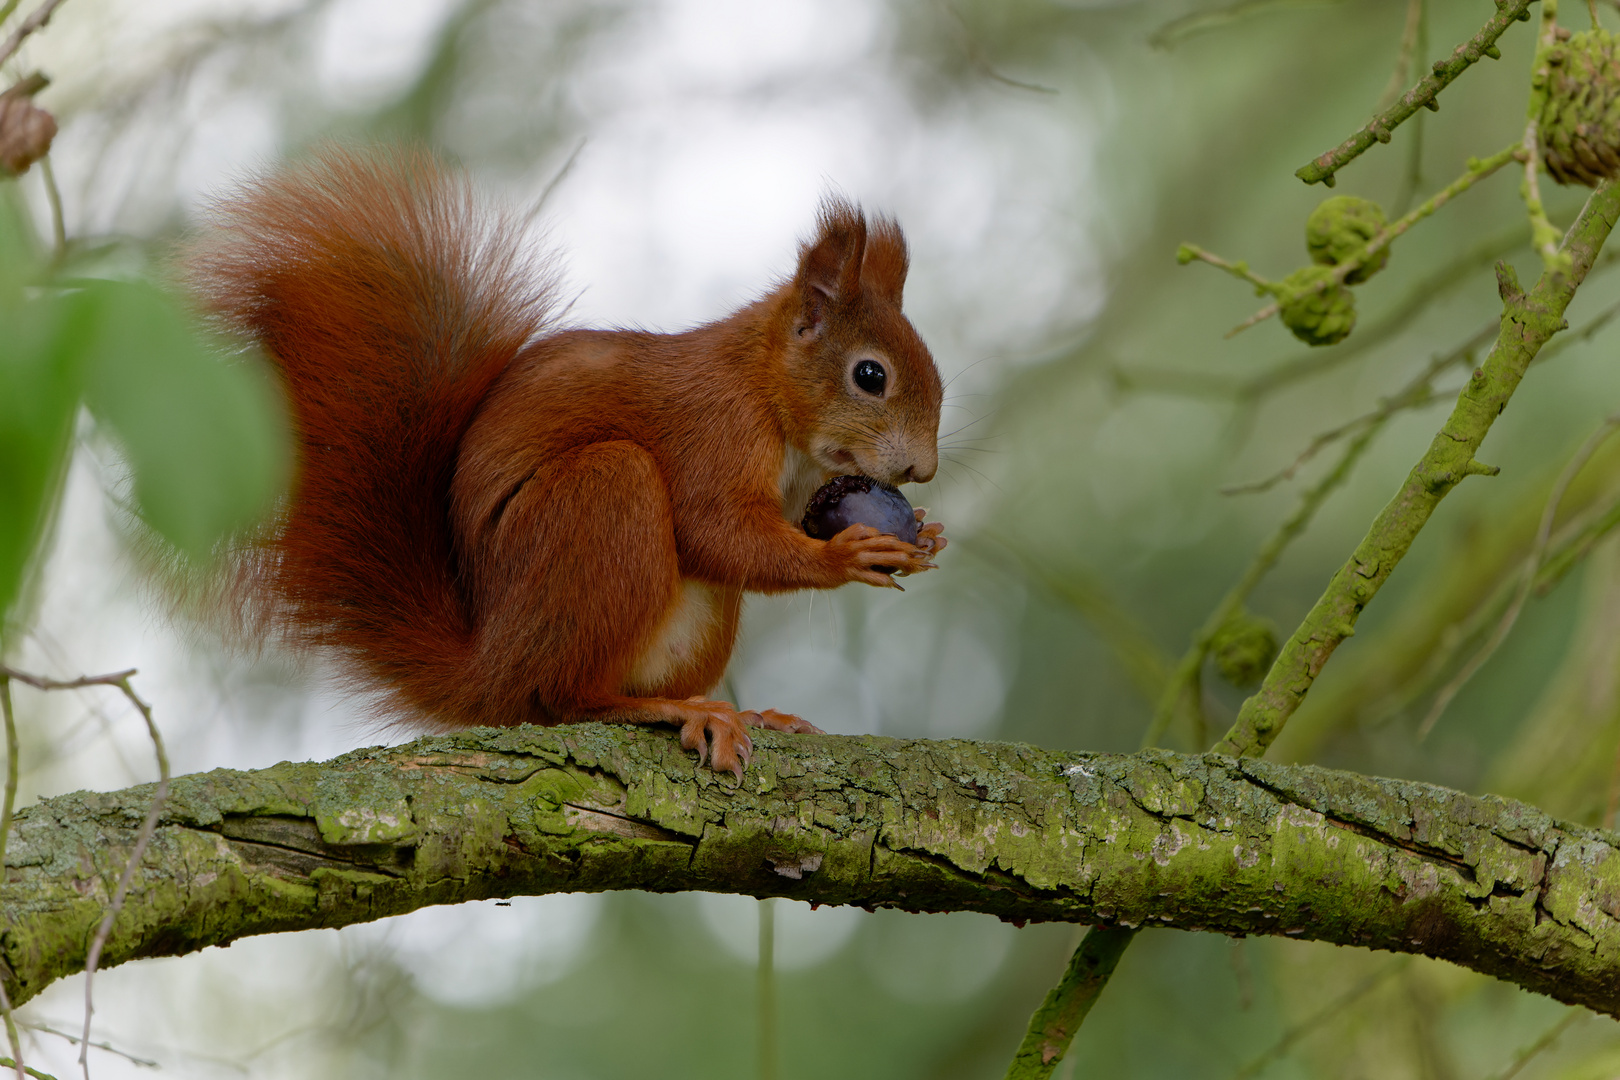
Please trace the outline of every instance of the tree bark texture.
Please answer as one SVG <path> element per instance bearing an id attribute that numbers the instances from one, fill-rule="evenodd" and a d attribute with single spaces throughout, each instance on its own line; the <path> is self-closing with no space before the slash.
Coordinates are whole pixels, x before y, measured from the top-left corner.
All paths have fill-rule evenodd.
<path id="1" fill-rule="evenodd" d="M 700 768 L 667 731 L 580 724 L 557 728 L 477 729 L 351 753 L 328 763 L 285 763 L 252 773 L 222 770 L 178 778 L 100 965 L 227 944 L 246 935 L 361 923 L 431 905 L 525 894 L 618 889 L 705 890 L 922 911 L 973 910 L 1004 918 L 1281 935 L 1441 957 L 1566 1001 L 1620 1017 L 1620 856 L 1615 835 L 1561 822 L 1524 803 L 1313 767 L 1154 751 L 1131 755 L 1048 751 L 1020 744 L 754 733 L 757 751 L 742 783 Z M 74 792 L 18 813 L 0 894 L 0 973 L 15 1004 L 79 969 L 153 794 L 150 785 L 104 794 Z"/>

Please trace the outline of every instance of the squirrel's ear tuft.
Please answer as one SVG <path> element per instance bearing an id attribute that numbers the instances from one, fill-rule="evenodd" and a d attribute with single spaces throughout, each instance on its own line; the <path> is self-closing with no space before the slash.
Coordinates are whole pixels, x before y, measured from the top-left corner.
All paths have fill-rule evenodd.
<path id="1" fill-rule="evenodd" d="M 884 299 L 897 307 L 901 305 L 903 289 L 909 266 L 908 250 L 904 235 L 897 221 L 891 217 L 881 216 L 874 221 L 866 248 L 862 272 L 865 283 Z"/>
<path id="2" fill-rule="evenodd" d="M 859 207 L 840 197 L 829 195 L 823 199 L 819 210 L 816 236 L 811 242 L 801 245 L 799 263 L 794 283 L 801 297 L 802 311 L 799 328 L 801 337 L 817 333 L 825 321 L 827 310 L 832 303 L 850 301 L 858 296 L 867 242 L 866 220 Z"/>

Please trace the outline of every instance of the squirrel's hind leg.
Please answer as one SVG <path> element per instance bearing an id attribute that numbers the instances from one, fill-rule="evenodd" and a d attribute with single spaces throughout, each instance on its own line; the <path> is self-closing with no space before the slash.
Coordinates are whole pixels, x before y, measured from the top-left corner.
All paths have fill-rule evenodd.
<path id="1" fill-rule="evenodd" d="M 666 640 L 694 589 L 681 578 L 669 497 L 650 453 L 629 442 L 603 442 L 541 465 L 500 506 L 497 519 L 468 527 L 463 534 L 483 537 L 470 564 L 479 568 L 472 589 L 478 611 L 476 663 L 493 714 L 470 722 L 574 722 L 669 723 L 681 728 L 682 744 L 719 771 L 741 772 L 752 751 L 749 725 L 799 731 L 816 730 L 797 718 L 778 713 L 742 713 L 729 703 L 684 697 L 723 670 L 734 636 L 738 597 L 718 595 L 714 640 L 707 648 Z M 690 661 L 650 665 L 647 658 L 672 649 Z"/>

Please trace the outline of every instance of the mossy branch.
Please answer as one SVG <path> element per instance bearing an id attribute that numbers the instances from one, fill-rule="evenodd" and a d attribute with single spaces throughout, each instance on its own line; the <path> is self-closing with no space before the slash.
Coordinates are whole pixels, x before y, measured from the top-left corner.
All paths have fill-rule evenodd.
<path id="1" fill-rule="evenodd" d="M 1026 1033 L 1003 1080 L 1045 1080 L 1065 1055 L 1075 1035 L 1111 977 L 1115 967 L 1139 929 L 1120 926 L 1094 926 L 1089 930 L 1072 956 L 1059 983 L 1047 996 L 1031 1019 Z"/>
<path id="2" fill-rule="evenodd" d="M 1620 214 L 1620 189 L 1610 182 L 1594 192 L 1560 248 L 1570 259 L 1568 272 L 1545 271 L 1528 295 L 1521 290 L 1510 266 L 1500 263 L 1498 273 L 1503 309 L 1499 333 L 1490 354 L 1464 387 L 1449 419 L 1304 620 L 1288 640 L 1259 690 L 1244 703 L 1231 730 L 1216 749 L 1238 756 L 1264 752 L 1302 702 L 1315 679 L 1338 645 L 1352 634 L 1360 614 L 1399 563 L 1442 499 L 1466 477 L 1490 472 L 1474 456 L 1543 345 L 1566 324 L 1562 315 Z"/>
<path id="3" fill-rule="evenodd" d="M 1321 182 L 1333 187 L 1336 172 L 1378 142 L 1388 142 L 1394 129 L 1423 107 L 1438 109 L 1438 94 L 1471 66 L 1485 56 L 1498 57 L 1497 41 L 1513 22 L 1528 20 L 1530 0 L 1498 0 L 1496 13 L 1472 38 L 1456 47 L 1447 59 L 1435 62 L 1430 72 L 1390 106 L 1376 115 L 1362 128 L 1339 145 L 1297 170 L 1295 175 L 1308 184 Z"/>
<path id="4" fill-rule="evenodd" d="M 973 910 L 1012 920 L 1049 920 L 1294 936 L 1441 957 L 1563 1000 L 1620 1016 L 1620 853 L 1613 835 L 1562 823 L 1522 803 L 1312 767 L 1155 751 L 1133 756 L 1047 751 L 1015 744 L 762 734 L 743 784 L 698 768 L 668 731 L 580 724 L 558 728 L 479 729 L 352 753 L 329 763 L 287 763 L 251 773 L 220 770 L 176 779 L 147 854 L 103 953 L 103 966 L 225 944 L 248 935 L 366 922 L 428 905 L 524 894 L 618 889 L 705 890 L 925 911 Z M 149 785 L 106 794 L 80 793 L 49 799 L 19 813 L 0 897 L 0 951 L 7 988 L 18 1003 L 79 969 L 153 796 Z"/>

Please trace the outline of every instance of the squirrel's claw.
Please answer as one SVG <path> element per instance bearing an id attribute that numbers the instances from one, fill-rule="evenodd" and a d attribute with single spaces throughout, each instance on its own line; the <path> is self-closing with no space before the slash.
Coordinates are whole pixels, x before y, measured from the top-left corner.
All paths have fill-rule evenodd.
<path id="1" fill-rule="evenodd" d="M 681 723 L 680 741 L 683 748 L 696 752 L 699 766 L 706 763 L 716 771 L 731 771 L 739 775 L 752 753 L 752 742 L 734 710 L 727 703 L 695 700 L 687 703 L 693 707 Z"/>
<path id="2" fill-rule="evenodd" d="M 728 703 L 695 697 L 680 704 L 680 740 L 682 747 L 697 754 L 699 767 L 706 764 L 716 772 L 731 772 L 741 782 L 744 770 L 752 761 L 754 745 L 747 729 L 751 727 L 802 734 L 821 734 L 822 730 L 797 716 L 770 709 L 756 711 L 736 709 Z"/>
<path id="3" fill-rule="evenodd" d="M 800 734 L 824 734 L 821 729 L 797 716 L 770 709 L 764 710 L 747 712 L 740 714 L 745 724 L 749 726 Z"/>
<path id="4" fill-rule="evenodd" d="M 924 534 L 919 531 L 919 543 L 911 543 L 891 534 L 881 533 L 869 526 L 857 524 L 849 526 L 827 542 L 830 554 L 844 564 L 845 580 L 859 581 L 878 587 L 905 590 L 894 578 L 932 568 L 930 558 L 934 548 L 923 544 Z M 930 543 L 943 527 L 936 525 L 926 535 Z"/>

